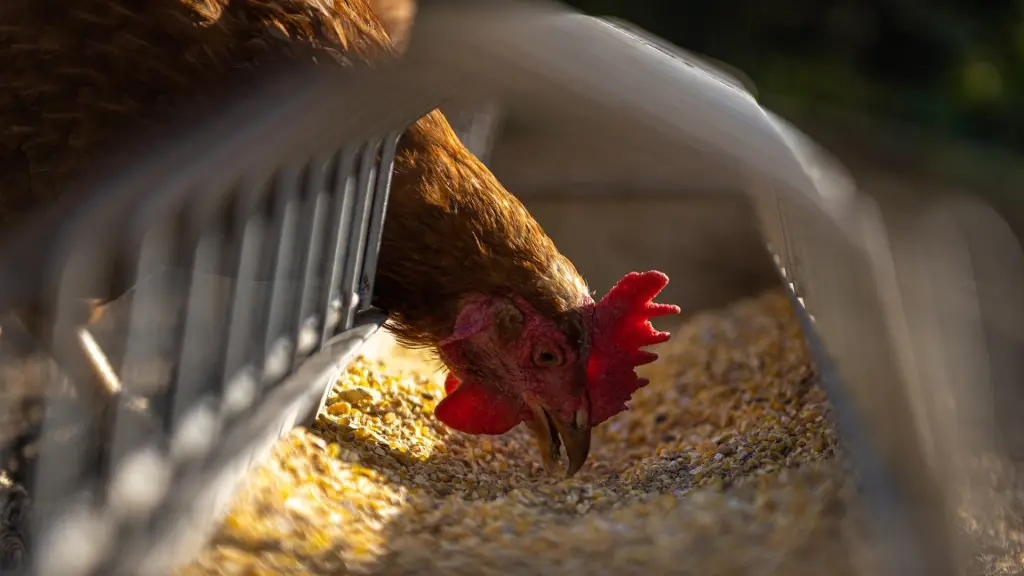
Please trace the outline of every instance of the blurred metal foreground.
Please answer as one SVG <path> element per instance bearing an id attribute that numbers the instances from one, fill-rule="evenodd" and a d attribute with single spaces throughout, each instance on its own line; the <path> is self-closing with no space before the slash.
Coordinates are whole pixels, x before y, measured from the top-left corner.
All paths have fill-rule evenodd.
<path id="1" fill-rule="evenodd" d="M 69 334 L 93 353 L 117 350 L 113 370 L 120 383 L 120 398 L 114 398 L 114 413 L 95 413 L 86 388 L 70 394 L 64 377 L 38 366 L 24 369 L 37 392 L 46 385 L 37 457 L 29 469 L 19 471 L 34 504 L 28 524 L 31 574 L 163 574 L 191 557 L 209 536 L 240 479 L 283 433 L 313 416 L 338 372 L 385 319 L 369 305 L 397 137 L 408 123 L 434 106 L 407 102 L 409 112 L 398 112 L 381 95 L 395 92 L 384 72 L 367 81 L 365 71 L 299 66 L 244 85 L 238 96 L 210 117 L 194 118 L 184 127 L 134 143 L 131 162 L 119 155 L 71 201 L 42 213 L 5 243 L 0 254 L 0 310 L 38 298 L 53 320 L 56 359 L 68 377 L 81 381 L 84 368 L 70 361 Z M 76 299 L 116 283 L 127 272 L 137 280 L 134 289 L 114 307 L 115 329 L 104 335 L 77 328 L 68 316 Z M 8 403 L 6 420 L 32 408 L 24 402 Z M 18 325 L 8 322 L 4 338 L 9 342 Z"/>
<path id="2" fill-rule="evenodd" d="M 488 152 L 497 175 L 515 190 L 530 188 L 584 203 L 603 195 L 636 193 L 675 195 L 711 190 L 711 194 L 744 193 L 751 201 L 767 248 L 805 321 L 826 386 L 839 412 L 840 430 L 854 459 L 872 521 L 872 537 L 882 548 L 882 572 L 889 574 L 958 574 L 965 561 L 962 539 L 953 524 L 959 484 L 944 469 L 930 465 L 925 448 L 933 438 L 923 435 L 917 419 L 924 405 L 906 371 L 909 341 L 929 334 L 907 335 L 893 306 L 889 232 L 873 197 L 857 187 L 842 167 L 791 126 L 759 106 L 736 81 L 680 52 L 676 54 L 656 39 L 647 40 L 609 23 L 571 13 L 517 10 L 508 6 L 479 8 L 450 1 L 449 10 L 426 13 L 418 24 L 419 40 L 434 34 L 449 39 L 423 60 L 443 61 L 454 69 L 477 70 L 479 101 L 501 101 L 502 136 Z M 943 446 L 952 461 L 971 452 L 948 444 Z M 959 423 L 946 420 L 933 424 L 956 435 Z M 931 252 L 932 262 L 949 262 L 943 253 Z M 472 40 L 452 33 L 457 22 Z M 478 67 L 482 54 L 495 60 Z M 659 264 L 672 276 L 673 263 Z"/>
<path id="3" fill-rule="evenodd" d="M 459 21 L 473 39 L 472 49 L 455 33 L 429 57 L 470 70 L 485 49 L 493 59 L 476 77 L 490 80 L 478 90 L 480 102 L 501 101 L 499 134 L 488 154 L 498 177 L 528 201 L 560 197 L 569 208 L 611 195 L 635 196 L 745 193 L 755 211 L 765 245 L 804 320 L 826 385 L 840 415 L 840 429 L 851 451 L 874 522 L 872 532 L 883 553 L 882 571 L 891 574 L 962 574 L 982 546 L 1013 557 L 1016 545 L 1003 520 L 1021 512 L 1004 504 L 1019 497 L 1020 397 L 1022 342 L 1020 288 L 1024 286 L 1020 197 L 992 195 L 985 187 L 934 187 L 916 193 L 874 182 L 864 189 L 830 156 L 779 117 L 759 107 L 732 79 L 633 31 L 575 14 L 533 12 L 450 3 L 450 12 L 433 12 L 418 23 L 420 38 Z M 588 225 L 563 226 L 565 235 Z M 662 267 L 672 275 L 671 261 Z"/>
<path id="4" fill-rule="evenodd" d="M 58 329 L 74 288 L 106 272 L 113 254 L 138 263 L 137 278 L 181 262 L 165 255 L 170 246 L 184 245 L 189 274 L 181 290 L 168 289 L 151 305 L 140 298 L 132 317 L 178 302 L 172 396 L 163 400 L 161 429 L 149 453 L 137 433 L 108 439 L 122 456 L 107 472 L 74 465 L 75 447 L 61 446 L 42 454 L 36 492 L 63 516 L 37 519 L 39 574 L 162 573 L 196 552 L 238 475 L 257 458 L 251 440 L 263 433 L 266 443 L 317 405 L 333 371 L 382 318 L 366 307 L 387 191 L 388 156 L 400 129 L 429 109 L 447 102 L 500 102 L 504 128 L 519 122 L 550 126 L 549 137 L 568 125 L 592 145 L 546 155 L 547 164 L 520 173 L 519 185 L 566 182 L 576 195 L 580 174 L 594 180 L 675 179 L 750 197 L 767 246 L 814 336 L 828 384 L 876 522 L 887 574 L 956 574 L 965 554 L 951 524 L 963 469 L 969 455 L 996 444 L 966 417 L 984 420 L 995 382 L 1013 382 L 1020 306 L 991 314 L 990 293 L 1009 302 L 1020 292 L 1021 250 L 998 216 L 976 197 L 904 207 L 905 220 L 885 218 L 877 200 L 854 185 L 841 168 L 790 126 L 760 107 L 737 82 L 623 29 L 546 4 L 477 0 L 424 3 L 408 54 L 399 65 L 372 73 L 329 69 L 292 71 L 207 123 L 198 124 L 109 180 L 98 180 L 84 205 L 51 215 L 52 239 L 41 225 L 0 250 L 0 306 L 39 292 L 53 299 Z M 204 417 L 238 412 L 246 381 L 267 392 L 250 402 L 267 419 Z M 195 422 L 210 426 L 222 427 L 216 443 L 180 440 Z M 99 498 L 76 507 L 65 504 L 95 477 L 103 480 Z M 992 333 L 1001 336 L 1002 365 L 982 364 Z M 505 177 L 500 138 L 491 152 L 499 178 Z M 239 216 L 226 230 L 217 217 L 229 207 Z M 184 213 L 190 226 L 167 229 L 171 216 Z M 129 338 L 138 347 L 160 348 L 146 339 Z M 970 265 L 980 252 L 989 256 L 984 266 Z M 269 260 L 251 254 L 251 247 L 262 247 Z M 225 289 L 209 279 L 233 278 Z M 55 411 L 44 427 L 59 426 Z"/>

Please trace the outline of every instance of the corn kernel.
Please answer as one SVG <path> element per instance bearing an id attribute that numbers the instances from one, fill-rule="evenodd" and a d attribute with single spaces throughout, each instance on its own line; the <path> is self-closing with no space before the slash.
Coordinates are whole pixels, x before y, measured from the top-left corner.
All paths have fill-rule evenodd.
<path id="1" fill-rule="evenodd" d="M 693 317 L 657 349 L 660 360 L 639 370 L 651 382 L 632 397 L 628 410 L 595 429 L 589 462 L 573 479 L 563 480 L 543 473 L 531 434 L 521 426 L 500 437 L 473 437 L 449 430 L 433 419 L 432 409 L 444 395 L 442 383 L 427 369 L 398 372 L 384 363 L 357 358 L 335 385 L 327 413 L 311 430 L 294 430 L 238 496 L 215 541 L 233 544 L 209 548 L 181 574 L 259 573 L 372 574 L 416 574 L 521 574 L 760 573 L 769 564 L 779 573 L 852 573 L 835 562 L 850 555 L 835 535 L 842 519 L 815 502 L 838 499 L 848 488 L 834 459 L 836 440 L 826 419 L 827 399 L 809 379 L 814 369 L 786 295 L 776 292 Z M 278 542 L 282 549 L 271 554 L 260 550 L 266 541 Z M 817 562 L 818 569 L 797 569 Z"/>

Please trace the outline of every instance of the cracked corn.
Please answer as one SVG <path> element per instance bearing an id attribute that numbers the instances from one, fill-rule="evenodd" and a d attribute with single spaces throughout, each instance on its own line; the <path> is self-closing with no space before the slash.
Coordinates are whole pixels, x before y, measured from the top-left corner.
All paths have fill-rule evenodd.
<path id="1" fill-rule="evenodd" d="M 315 426 L 291 432 L 240 493 L 221 529 L 199 558 L 181 571 L 185 574 L 314 574 L 341 573 L 396 574 L 621 573 L 781 574 L 852 573 L 852 525 L 847 484 L 835 458 L 836 437 L 829 423 L 829 410 L 796 320 L 785 294 L 774 292 L 689 319 L 659 351 L 660 360 L 644 369 L 651 383 L 635 395 L 628 410 L 596 429 L 589 463 L 570 481 L 545 476 L 530 435 L 521 427 L 501 437 L 474 437 L 450 431 L 430 416 L 444 391 L 432 370 L 401 373 L 361 358 L 340 378 Z"/>

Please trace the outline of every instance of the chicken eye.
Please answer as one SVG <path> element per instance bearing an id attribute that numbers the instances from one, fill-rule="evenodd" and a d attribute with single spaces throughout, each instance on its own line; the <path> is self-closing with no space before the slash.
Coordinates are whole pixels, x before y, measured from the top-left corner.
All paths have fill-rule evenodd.
<path id="1" fill-rule="evenodd" d="M 547 367 L 558 366 L 562 364 L 563 360 L 561 353 L 558 350 L 549 348 L 537 348 L 533 354 L 533 361 L 535 365 L 542 367 Z"/>

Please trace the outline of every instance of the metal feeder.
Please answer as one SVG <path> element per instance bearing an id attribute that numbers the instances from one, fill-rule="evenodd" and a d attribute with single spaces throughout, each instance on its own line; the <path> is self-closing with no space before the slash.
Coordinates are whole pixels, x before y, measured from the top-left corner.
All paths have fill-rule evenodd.
<path id="1" fill-rule="evenodd" d="M 782 280 L 802 317 L 883 544 L 883 568 L 890 574 L 952 575 L 964 556 L 951 521 L 957 476 L 935 454 L 963 458 L 992 443 L 966 420 L 965 405 L 981 415 L 993 396 L 977 393 L 994 372 L 977 360 L 987 344 L 981 330 L 1003 328 L 1002 381 L 1011 382 L 1014 336 L 1024 310 L 1019 304 L 1001 317 L 986 306 L 989 293 L 960 291 L 964 280 L 1019 296 L 1024 260 L 1011 228 L 980 198 L 901 205 L 902 212 L 886 212 L 875 195 L 856 186 L 844 169 L 793 127 L 760 106 L 739 80 L 632 28 L 539 2 L 461 1 L 422 4 L 408 54 L 399 63 L 373 71 L 319 68 L 276 71 L 213 115 L 155 139 L 147 155 L 98 174 L 76 205 L 49 212 L 0 247 L 0 310 L 34 300 L 51 313 L 57 362 L 70 379 L 82 372 L 72 358 L 83 349 L 95 359 L 103 337 L 80 330 L 68 315 L 79 288 L 109 281 L 115 271 L 132 270 L 138 283 L 125 299 L 124 329 L 106 345 L 118 349 L 117 379 L 142 378 L 149 358 L 169 359 L 151 394 L 119 403 L 117 413 L 82 424 L 87 432 L 43 448 L 32 469 L 31 574 L 161 574 L 193 557 L 220 517 L 237 483 L 284 431 L 313 417 L 334 378 L 385 318 L 371 303 L 377 250 L 386 211 L 394 146 L 404 127 L 434 107 L 470 115 L 452 115 L 465 140 L 525 203 L 598 289 L 630 267 L 657 266 L 692 287 L 674 298 L 696 311 Z M 671 236 L 616 250 L 615 226 L 593 226 L 603 201 L 613 208 L 711 209 L 713 226 L 676 227 Z M 60 407 L 63 376 L 50 382 L 40 433 L 44 436 L 76 422 Z M 721 267 L 693 275 L 695 255 L 666 247 L 718 246 L 735 257 L 718 257 Z M 984 267 L 968 266 L 981 238 L 991 250 Z M 140 403 L 156 417 L 151 430 L 134 415 Z M 572 244 L 587 225 L 587 248 Z M 8 322 L 0 342 L 15 332 L 17 322 Z"/>

